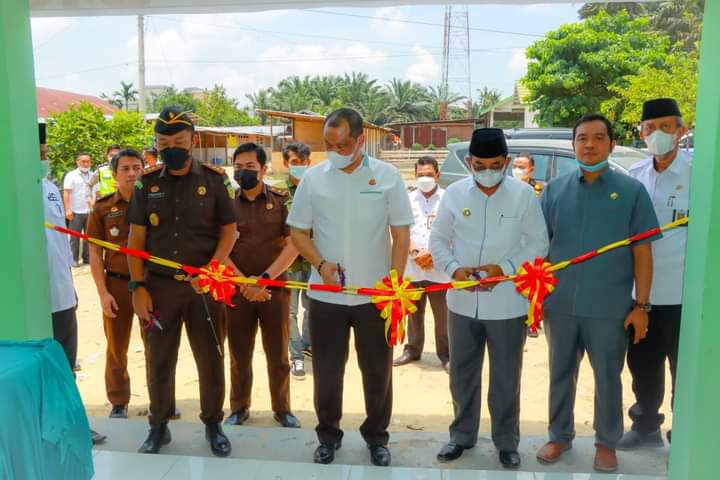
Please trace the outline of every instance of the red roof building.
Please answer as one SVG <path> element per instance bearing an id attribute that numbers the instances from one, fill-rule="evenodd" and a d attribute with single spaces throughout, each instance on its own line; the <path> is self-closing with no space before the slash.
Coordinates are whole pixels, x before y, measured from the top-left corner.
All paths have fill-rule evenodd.
<path id="1" fill-rule="evenodd" d="M 83 101 L 87 102 L 102 109 L 105 115 L 111 115 L 119 109 L 98 97 L 39 87 L 36 87 L 37 114 L 38 118 L 45 119 L 53 113 L 60 113 L 69 110 L 71 105 L 76 105 Z"/>

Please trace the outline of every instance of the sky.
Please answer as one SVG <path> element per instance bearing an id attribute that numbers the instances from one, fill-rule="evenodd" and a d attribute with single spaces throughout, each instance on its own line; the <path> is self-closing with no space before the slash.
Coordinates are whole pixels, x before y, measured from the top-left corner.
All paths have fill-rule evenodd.
<path id="1" fill-rule="evenodd" d="M 412 80 L 428 86 L 438 86 L 442 77 L 442 58 L 444 6 L 423 6 L 270 11 L 255 13 L 193 15 L 154 15 L 145 17 L 146 84 L 174 85 L 179 88 L 191 87 L 208 88 L 220 83 L 242 104 L 246 104 L 245 94 L 272 86 L 285 77 L 363 72 L 385 84 L 394 77 Z M 119 90 L 121 81 L 137 83 L 137 17 L 103 17 L 32 18 L 36 82 L 40 86 L 93 95 Z M 577 11 L 581 4 L 539 4 L 535 5 L 473 5 L 468 8 L 470 31 L 470 86 L 467 81 L 467 49 L 457 48 L 451 62 L 449 77 L 452 90 L 467 95 L 470 90 L 477 99 L 477 88 L 490 87 L 511 96 L 514 83 L 526 73 L 525 47 L 562 24 L 577 21 Z M 458 45 L 460 37 L 453 35 L 452 46 Z"/>

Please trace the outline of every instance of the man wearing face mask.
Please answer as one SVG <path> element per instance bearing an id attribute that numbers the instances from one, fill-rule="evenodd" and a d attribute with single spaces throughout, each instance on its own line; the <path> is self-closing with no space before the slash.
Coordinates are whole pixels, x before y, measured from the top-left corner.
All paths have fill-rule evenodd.
<path id="1" fill-rule="evenodd" d="M 633 386 L 636 402 L 629 410 L 629 415 L 633 422 L 631 430 L 624 435 L 618 446 L 619 449 L 630 450 L 644 445 L 663 446 L 660 429 L 665 417 L 658 412 L 663 401 L 665 389 L 665 360 L 668 359 L 672 381 L 671 391 L 673 400 L 681 320 L 684 264 L 687 239 L 687 227 L 682 227 L 665 233 L 663 237 L 652 244 L 654 264 L 652 289 L 650 293 L 650 302 L 653 307 L 650 313 L 647 338 L 639 344 L 629 344 L 627 361 L 633 380 Z M 675 99 L 661 98 L 644 102 L 640 134 L 652 156 L 630 167 L 629 174 L 643 184 L 651 197 L 655 211 L 661 224 L 669 223 L 689 215 L 689 195 L 692 166 L 692 157 L 680 148 L 679 141 L 687 131 Z M 667 432 L 667 439 L 671 440 L 671 431 Z"/>
<path id="2" fill-rule="evenodd" d="M 416 163 L 415 170 L 417 189 L 409 193 L 414 217 L 414 224 L 411 229 L 411 242 L 406 274 L 411 277 L 414 285 L 423 288 L 439 283 L 450 282 L 449 276 L 444 272 L 435 268 L 428 244 L 432 227 L 444 190 L 437 185 L 440 176 L 438 162 L 432 157 L 422 157 Z M 393 366 L 402 366 L 420 359 L 424 345 L 424 322 L 426 303 L 430 303 L 435 324 L 435 336 L 436 352 L 444 371 L 449 372 L 449 358 L 447 328 L 447 308 L 445 291 L 425 293 L 416 303 L 418 310 L 410 316 L 408 328 L 408 341 L 402 354 L 393 362 Z"/>
<path id="3" fill-rule="evenodd" d="M 305 370 L 304 355 L 311 356 L 311 351 L 309 331 L 309 299 L 305 290 L 292 289 L 290 293 L 290 335 L 289 346 L 291 366 L 291 373 L 296 380 L 303 380 L 306 374 Z M 283 148 L 283 162 L 288 171 L 287 189 L 289 197 L 286 203 L 288 211 L 291 207 L 293 198 L 302 177 L 310 164 L 310 148 L 302 142 L 293 142 Z M 288 279 L 294 281 L 305 282 L 309 280 L 311 267 L 310 263 L 299 255 L 288 269 Z M 299 305 L 301 298 L 304 311 L 304 315 L 301 329 L 298 323 L 298 313 Z"/>
<path id="4" fill-rule="evenodd" d="M 65 175 L 63 186 L 63 197 L 68 227 L 73 230 L 86 233 L 87 221 L 91 203 L 91 191 L 90 182 L 92 177 L 91 166 L 91 156 L 83 152 L 76 156 L 76 169 L 69 172 Z M 80 239 L 72 236 L 70 240 L 74 262 L 72 266 L 79 266 L 81 243 Z M 84 264 L 89 264 L 89 252 L 88 241 L 82 240 L 82 259 Z"/>
<path id="5" fill-rule="evenodd" d="M 501 129 L 486 128 L 473 131 L 467 160 L 472 176 L 452 184 L 443 196 L 430 238 L 430 249 L 437 266 L 457 281 L 513 274 L 523 263 L 546 255 L 548 246 L 547 232 L 538 200 L 531 187 L 505 174 L 510 161 L 505 137 Z M 450 441 L 436 456 L 442 463 L 454 460 L 476 444 L 480 419 L 482 366 L 486 345 L 490 356 L 490 383 L 488 403 L 491 417 L 492 439 L 499 453 L 499 462 L 506 468 L 518 468 L 521 460 L 517 450 L 519 442 L 520 385 L 528 303 L 516 290 L 511 281 L 466 291 L 452 290 L 447 295 L 449 312 L 448 329 L 450 347 L 450 385 L 456 417 L 450 426 Z"/>
<path id="6" fill-rule="evenodd" d="M 558 283 L 554 291 L 545 301 L 545 332 L 549 347 L 550 387 L 549 396 L 549 441 L 536 454 L 541 463 L 556 463 L 571 446 L 575 436 L 574 409 L 579 366 L 585 351 L 589 357 L 595 380 L 595 447 L 594 470 L 613 473 L 618 467 L 616 448 L 623 432 L 622 395 L 621 377 L 629 336 L 635 345 L 647 336 L 650 289 L 653 275 L 652 238 L 598 256 L 555 273 Z M 640 182 L 608 167 L 608 158 L 615 146 L 612 124 L 603 115 L 591 114 L 579 119 L 573 131 L 573 144 L 579 168 L 550 182 L 545 188 L 541 200 L 550 240 L 548 262 L 555 263 L 571 259 L 606 245 L 657 228 L 658 221 L 647 193 Z M 632 296 L 634 282 L 636 287 L 635 302 Z"/>
<path id="7" fill-rule="evenodd" d="M 409 226 L 413 223 L 412 211 L 402 177 L 395 167 L 370 157 L 364 151 L 365 138 L 363 117 L 352 108 L 340 108 L 326 117 L 323 131 L 327 160 L 305 172 L 297 191 L 287 222 L 290 226 L 293 243 L 313 267 L 310 281 L 327 285 L 369 287 L 387 275 L 391 268 L 403 276 L 410 246 Z M 354 332 L 355 346 L 362 377 L 367 417 L 359 429 L 369 449 L 372 464 L 387 467 L 391 461 L 388 445 L 389 435 L 387 430 L 392 412 L 392 349 L 386 341 L 383 320 L 369 297 L 312 290 L 310 294 L 310 333 L 313 349 L 314 401 L 318 422 L 316 430 L 320 444 L 313 455 L 316 463 L 328 464 L 334 460 L 336 450 L 341 447 L 343 432 L 340 428 L 344 370 L 348 355 L 350 330 Z"/>
<path id="8" fill-rule="evenodd" d="M 512 173 L 514 178 L 526 183 L 532 187 L 538 197 L 540 196 L 543 188 L 541 183 L 536 181 L 533 177 L 535 166 L 535 161 L 532 155 L 528 153 L 520 153 L 514 158 L 512 165 Z"/>
<path id="9" fill-rule="evenodd" d="M 214 260 L 222 264 L 226 262 L 237 237 L 236 219 L 233 204 L 234 192 L 223 169 L 199 162 L 191 157 L 190 151 L 197 139 L 191 118 L 174 105 L 162 110 L 154 127 L 156 140 L 164 163 L 147 170 L 134 191 L 128 213 L 130 228 L 128 243 L 130 249 L 147 251 L 152 255 L 195 267 L 202 267 Z M 200 419 L 205 425 L 205 435 L 215 456 L 228 456 L 231 446 L 221 427 L 225 389 L 223 353 L 226 313 L 225 307 L 202 293 L 197 277 L 188 278 L 185 273 L 133 257 L 128 257 L 133 308 L 138 317 L 149 327 L 146 333 L 146 360 L 150 408 L 150 434 L 139 449 L 140 453 L 156 453 L 172 439 L 166 423 L 174 415 L 174 391 L 175 371 L 183 323 L 198 369 L 201 408 Z"/>
<path id="10" fill-rule="evenodd" d="M 228 339 L 231 361 L 231 386 L 230 401 L 232 413 L 226 421 L 226 425 L 242 425 L 249 417 L 253 378 L 252 362 L 258 327 L 260 328 L 267 365 L 271 402 L 275 420 L 285 428 L 300 428 L 300 423 L 291 411 L 289 386 L 290 368 L 287 348 L 289 336 L 289 311 L 290 291 L 286 289 L 272 290 L 250 286 L 241 286 L 233 302 L 235 306 L 229 309 Z M 246 143 L 237 147 L 233 155 L 234 163 L 234 176 L 240 187 L 235 200 L 237 216 L 238 239 L 232 250 L 230 263 L 240 276 L 285 280 L 285 272 L 297 257 L 298 252 L 290 239 L 286 220 L 288 212 L 286 205 L 288 193 L 268 186 L 263 181 L 268 169 L 266 153 L 263 148 L 253 143 Z"/>

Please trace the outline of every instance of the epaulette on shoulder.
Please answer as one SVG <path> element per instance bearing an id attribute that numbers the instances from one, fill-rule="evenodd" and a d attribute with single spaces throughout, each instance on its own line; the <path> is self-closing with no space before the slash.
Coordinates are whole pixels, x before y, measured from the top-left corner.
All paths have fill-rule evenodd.
<path id="1" fill-rule="evenodd" d="M 157 164 L 154 166 L 146 167 L 144 171 L 143 175 L 146 175 L 160 171 L 163 167 L 163 164 Z"/>
<path id="2" fill-rule="evenodd" d="M 225 175 L 226 173 L 225 169 L 222 168 L 211 164 L 206 163 L 202 163 L 202 166 L 212 171 L 217 174 L 221 175 Z"/>
<path id="3" fill-rule="evenodd" d="M 98 202 L 102 202 L 114 196 L 115 194 L 115 192 L 107 194 L 103 196 L 102 196 L 96 200 L 96 204 Z"/>
<path id="4" fill-rule="evenodd" d="M 289 191 L 286 189 L 282 189 L 275 187 L 270 186 L 269 189 L 272 192 L 277 195 L 284 197 L 289 195 Z"/>

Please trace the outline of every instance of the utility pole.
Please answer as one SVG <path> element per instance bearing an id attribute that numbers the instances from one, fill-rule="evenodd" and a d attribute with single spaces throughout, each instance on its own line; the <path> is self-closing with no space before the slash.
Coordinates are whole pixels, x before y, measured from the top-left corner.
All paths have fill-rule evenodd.
<path id="1" fill-rule="evenodd" d="M 138 90 L 139 94 L 138 109 L 144 115 L 146 111 L 146 107 L 145 102 L 146 98 L 145 91 L 145 51 L 144 36 L 145 32 L 144 23 L 144 16 L 139 14 L 137 18 L 138 20 Z"/>
<path id="2" fill-rule="evenodd" d="M 452 93 L 458 93 L 466 90 L 468 94 L 467 103 L 467 117 L 472 119 L 472 84 L 471 79 L 469 10 L 467 6 L 447 5 L 445 9 L 443 39 L 443 58 L 441 86 L 444 94 L 448 96 Z M 446 119 L 447 112 L 450 106 L 443 103 L 440 108 L 440 119 Z"/>

